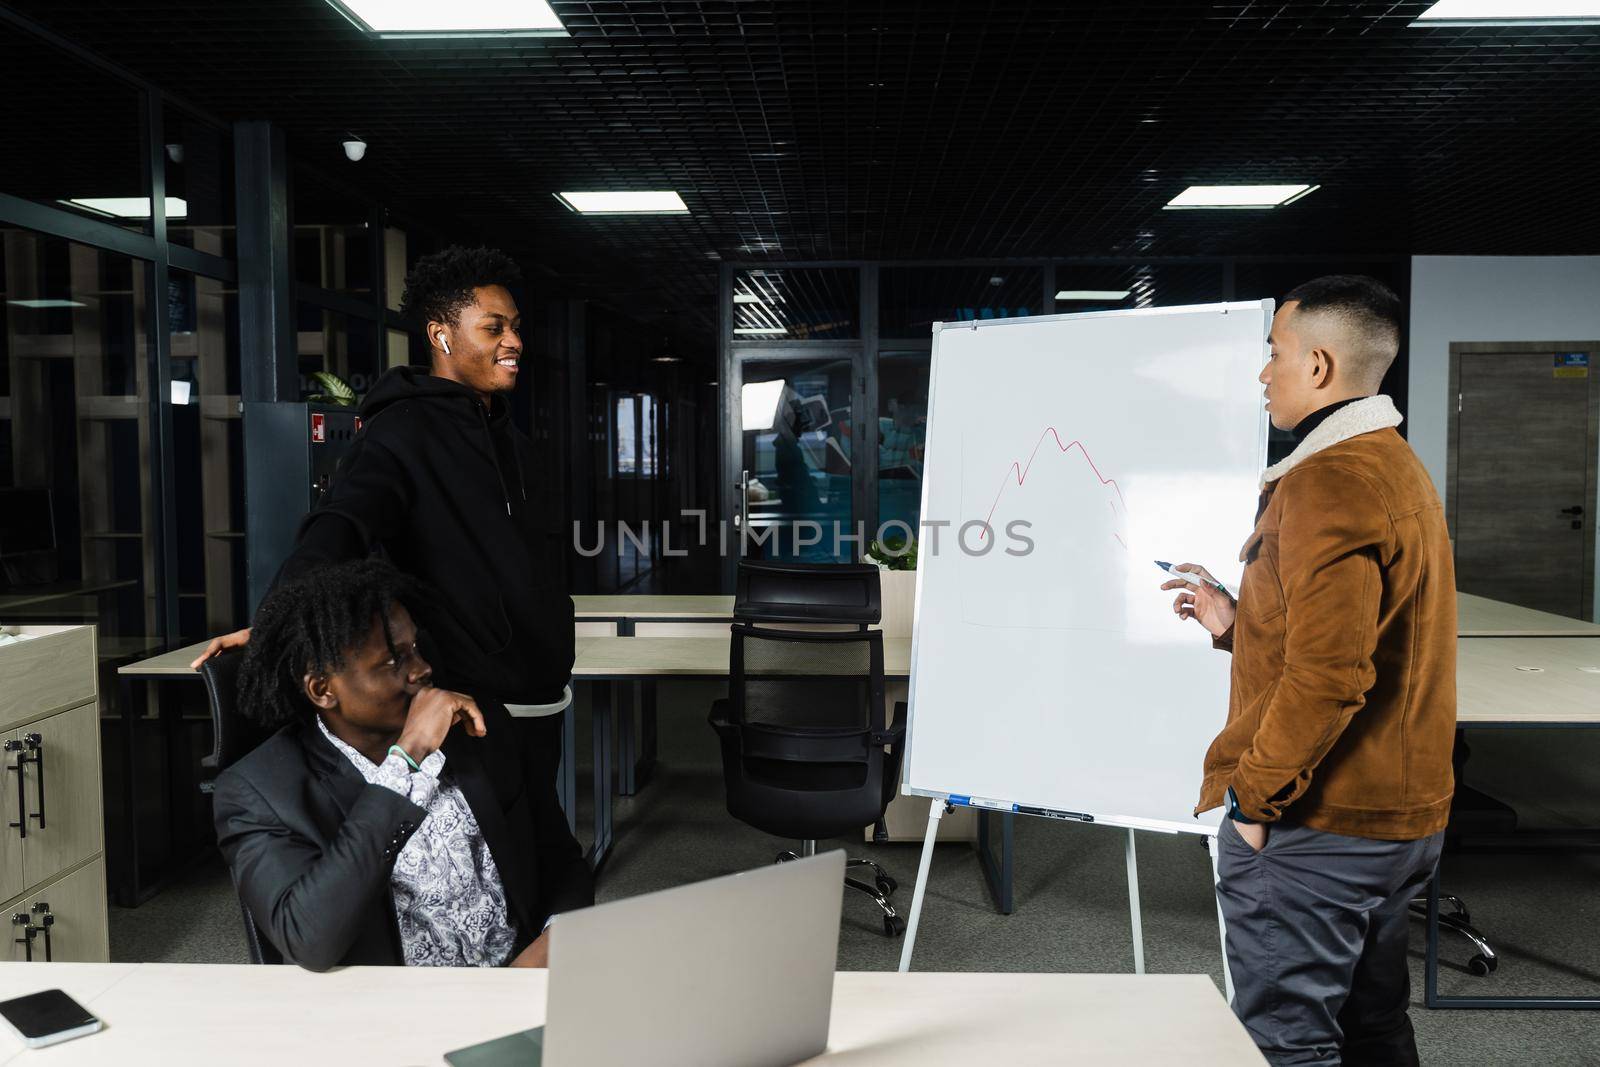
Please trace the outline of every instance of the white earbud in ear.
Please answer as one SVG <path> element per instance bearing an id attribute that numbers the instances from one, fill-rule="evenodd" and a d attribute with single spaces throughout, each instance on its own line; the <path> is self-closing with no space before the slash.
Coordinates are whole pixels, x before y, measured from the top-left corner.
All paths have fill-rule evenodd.
<path id="1" fill-rule="evenodd" d="M 447 341 L 441 334 L 439 340 L 445 354 L 450 355 L 450 349 Z"/>

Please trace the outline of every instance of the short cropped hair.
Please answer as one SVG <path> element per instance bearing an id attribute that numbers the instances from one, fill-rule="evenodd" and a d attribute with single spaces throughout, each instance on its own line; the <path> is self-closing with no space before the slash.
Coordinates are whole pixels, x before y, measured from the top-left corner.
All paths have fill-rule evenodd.
<path id="1" fill-rule="evenodd" d="M 1296 302 L 1297 314 L 1317 316 L 1339 331 L 1343 355 L 1349 360 L 1348 371 L 1352 380 L 1377 388 L 1398 354 L 1401 328 L 1401 302 L 1393 291 L 1376 279 L 1360 275 L 1328 275 L 1311 280 L 1295 288 L 1284 297 L 1284 303 Z"/>
<path id="2" fill-rule="evenodd" d="M 396 603 L 410 607 L 422 594 L 422 589 L 385 560 L 365 559 L 322 566 L 273 588 L 263 600 L 255 616 L 239 673 L 238 696 L 240 712 L 263 727 L 275 728 L 311 715 L 315 710 L 305 695 L 304 675 L 330 675 L 344 669 L 349 655 L 364 644 L 375 622 L 381 625 L 391 650 L 395 650 L 387 619 Z"/>
<path id="3" fill-rule="evenodd" d="M 494 285 L 510 288 L 521 283 L 522 275 L 515 262 L 502 251 L 485 247 L 471 248 L 452 246 L 419 259 L 407 274 L 400 313 L 421 323 L 442 322 L 457 325 L 460 310 L 474 302 L 474 289 Z"/>

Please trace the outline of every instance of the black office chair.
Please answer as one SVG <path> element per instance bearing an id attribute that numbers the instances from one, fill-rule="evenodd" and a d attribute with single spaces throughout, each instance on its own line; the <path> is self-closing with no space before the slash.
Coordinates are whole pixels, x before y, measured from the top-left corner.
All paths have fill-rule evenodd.
<path id="1" fill-rule="evenodd" d="M 1445 850 L 1453 850 L 1466 838 L 1482 835 L 1508 836 L 1517 830 L 1517 814 L 1511 806 L 1465 783 L 1465 766 L 1471 752 L 1464 739 L 1464 731 L 1458 728 L 1454 744 L 1453 759 L 1456 781 L 1445 841 Z M 1487 937 L 1473 925 L 1467 906 L 1458 895 L 1440 893 L 1439 929 L 1459 934 L 1476 951 L 1467 964 L 1469 972 L 1481 978 L 1498 970 L 1498 956 Z M 1425 922 L 1427 915 L 1427 896 L 1424 892 L 1410 902 L 1410 912 Z"/>
<path id="2" fill-rule="evenodd" d="M 792 564 L 741 564 L 730 653 L 729 698 L 714 702 L 709 720 L 721 739 L 728 809 L 736 818 L 764 832 L 802 840 L 798 855 L 812 855 L 817 839 L 857 833 L 865 826 L 877 824 L 881 835 L 884 810 L 896 793 L 904 734 L 905 705 L 897 705 L 896 727 L 886 729 L 882 633 L 868 628 L 879 616 L 878 574 L 875 567 Z M 898 937 L 906 926 L 889 899 L 898 883 L 876 863 L 863 859 L 848 859 L 846 885 L 871 896 L 882 912 L 885 934 Z M 832 623 L 852 628 L 805 631 L 780 628 L 781 622 Z M 871 871 L 871 882 L 849 876 L 849 871 Z M 797 852 L 787 850 L 777 860 L 797 859 Z"/>
<path id="3" fill-rule="evenodd" d="M 200 761 L 208 776 L 200 787 L 207 793 L 213 792 L 215 776 L 247 754 L 271 734 L 237 710 L 237 680 L 244 653 L 240 651 L 229 651 L 210 658 L 199 669 L 205 685 L 212 718 L 214 737 L 213 752 Z M 284 962 L 281 952 L 260 934 L 251 914 L 241 896 L 239 900 L 251 962 L 257 964 L 280 964 Z"/>

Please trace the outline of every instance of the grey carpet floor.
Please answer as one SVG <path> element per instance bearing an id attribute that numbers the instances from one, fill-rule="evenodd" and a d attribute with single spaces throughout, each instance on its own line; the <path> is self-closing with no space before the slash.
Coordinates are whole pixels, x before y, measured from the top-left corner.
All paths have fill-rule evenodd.
<path id="1" fill-rule="evenodd" d="M 994 912 L 973 850 L 954 844 L 937 847 L 914 961 L 918 970 L 1128 972 L 1133 969 L 1122 831 L 1025 819 L 1017 827 L 1016 910 L 1008 917 Z M 1440 986 L 1444 994 L 1556 994 L 1600 996 L 1600 854 L 1450 856 L 1444 861 L 1445 886 L 1465 899 L 1503 959 L 1497 974 L 1484 979 L 1465 973 L 1466 943 L 1445 938 Z M 661 765 L 639 797 L 616 801 L 616 838 L 598 885 L 599 899 L 613 900 L 768 863 L 792 843 L 760 834 L 726 814 L 715 740 L 703 719 L 716 687 L 688 683 L 661 687 Z M 1430 1010 L 1421 1005 L 1423 925 L 1412 924 L 1413 1018 L 1425 1064 L 1600 1064 L 1600 1013 Z M 1209 974 L 1221 986 L 1220 952 L 1207 853 L 1191 836 L 1138 835 L 1146 966 L 1152 972 Z M 199 862 L 161 894 L 137 909 L 111 909 L 112 959 L 189 962 L 246 962 L 237 909 L 226 872 L 214 856 Z M 883 970 L 897 967 L 901 943 L 884 936 L 874 903 L 859 894 L 846 893 L 839 954 L 841 970 Z M 879 861 L 902 883 L 896 901 L 908 911 L 919 851 L 917 845 L 872 845 L 844 840 L 818 843 Z M 1489 782 L 1524 783 L 1548 752 L 1520 741 L 1505 751 L 1475 752 Z M 1531 793 L 1516 805 L 1546 812 L 1555 825 L 1579 818 Z M 580 805 L 580 837 L 587 832 L 589 808 Z M 1572 764 L 1569 739 L 1561 763 Z"/>

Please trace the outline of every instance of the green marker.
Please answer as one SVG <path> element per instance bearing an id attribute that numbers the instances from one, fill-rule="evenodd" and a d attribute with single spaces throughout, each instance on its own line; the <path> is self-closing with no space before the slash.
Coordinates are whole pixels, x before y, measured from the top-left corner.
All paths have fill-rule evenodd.
<path id="1" fill-rule="evenodd" d="M 1157 560 L 1154 564 L 1171 576 L 1197 586 L 1213 588 L 1232 599 L 1233 595 L 1227 588 L 1220 583 L 1209 580 L 1198 574 L 1177 569 L 1170 563 Z"/>

